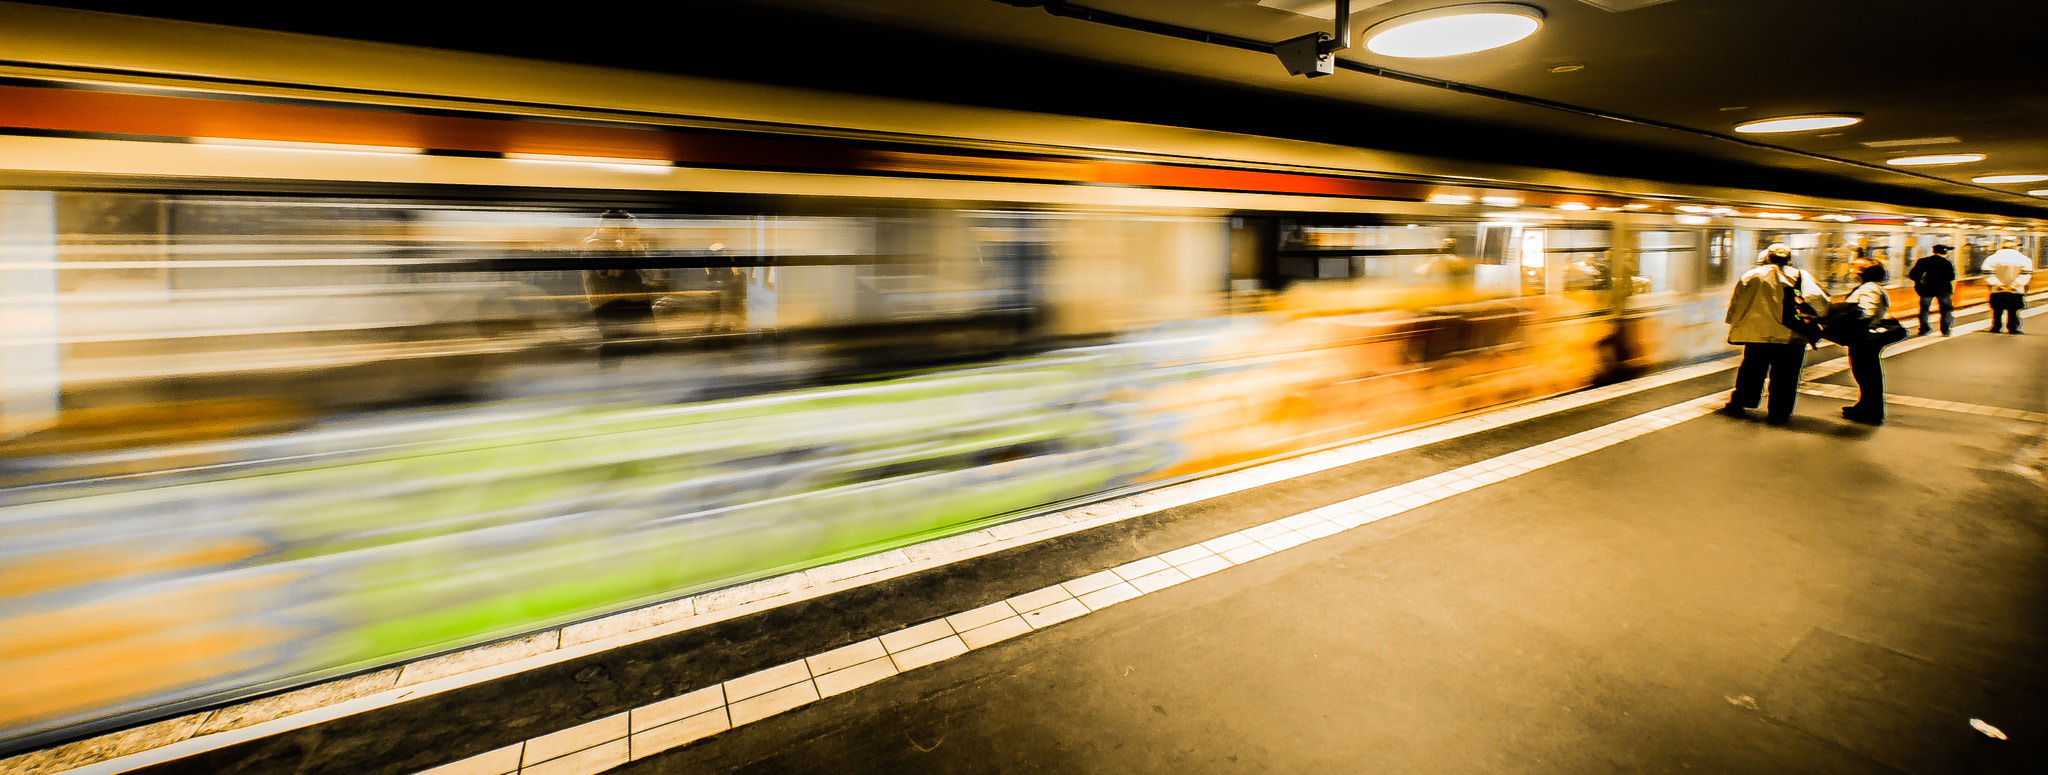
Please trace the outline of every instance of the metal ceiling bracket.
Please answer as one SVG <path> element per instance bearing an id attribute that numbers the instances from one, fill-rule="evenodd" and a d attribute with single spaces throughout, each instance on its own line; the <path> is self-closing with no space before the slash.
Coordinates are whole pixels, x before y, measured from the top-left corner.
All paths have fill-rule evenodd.
<path id="1" fill-rule="evenodd" d="M 1335 17 L 1335 34 L 1315 32 L 1275 44 L 1273 51 L 1291 75 L 1303 75 L 1313 78 L 1334 73 L 1336 66 L 1334 53 L 1348 48 L 1350 44 L 1350 0 L 1336 0 Z"/>

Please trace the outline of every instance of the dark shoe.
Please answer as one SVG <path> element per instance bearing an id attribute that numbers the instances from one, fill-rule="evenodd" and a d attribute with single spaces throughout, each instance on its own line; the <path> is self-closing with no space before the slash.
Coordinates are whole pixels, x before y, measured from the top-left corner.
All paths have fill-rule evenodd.
<path id="1" fill-rule="evenodd" d="M 2021 330 L 2017 328 L 2012 328 L 2007 332 L 2011 335 L 2018 335 L 2023 334 Z"/>
<path id="2" fill-rule="evenodd" d="M 1748 418 L 1748 408 L 1730 404 L 1720 408 L 1716 413 L 1726 416 L 1740 418 Z"/>
<path id="3" fill-rule="evenodd" d="M 1881 415 L 1875 414 L 1850 406 L 1841 409 L 1841 413 L 1844 418 L 1851 421 L 1875 426 L 1884 424 Z"/>
<path id="4" fill-rule="evenodd" d="M 1993 334 L 2004 333 L 1999 328 L 1989 328 L 1988 332 Z"/>
<path id="5" fill-rule="evenodd" d="M 1929 335 L 1930 331 L 1926 329 L 1919 329 L 1915 335 L 1916 336 L 1925 336 Z"/>

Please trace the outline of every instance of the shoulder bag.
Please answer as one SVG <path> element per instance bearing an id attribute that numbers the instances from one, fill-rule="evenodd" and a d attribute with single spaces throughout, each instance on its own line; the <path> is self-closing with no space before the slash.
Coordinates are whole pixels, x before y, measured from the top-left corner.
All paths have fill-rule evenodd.
<path id="1" fill-rule="evenodd" d="M 1798 292 L 1803 289 L 1803 283 L 1798 281 L 1801 276 L 1794 270 L 1793 279 L 1788 280 L 1783 292 L 1780 321 L 1785 327 L 1817 348 L 1817 343 L 1823 338 L 1825 333 L 1822 316 Z M 1786 276 L 1781 268 L 1779 275 L 1783 280 Z"/>

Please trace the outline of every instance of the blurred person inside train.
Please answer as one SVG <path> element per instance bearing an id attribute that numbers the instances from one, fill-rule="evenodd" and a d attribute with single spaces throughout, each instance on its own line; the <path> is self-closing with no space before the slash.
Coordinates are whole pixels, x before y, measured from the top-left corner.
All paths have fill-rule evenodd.
<path id="1" fill-rule="evenodd" d="M 1953 320 L 1953 283 L 1955 279 L 1955 267 L 1948 257 L 1951 247 L 1945 244 L 1936 244 L 1931 249 L 1931 253 L 1915 262 L 1908 272 L 1908 277 L 1914 284 L 1919 300 L 1918 329 L 1917 335 L 1924 336 L 1930 333 L 1928 317 L 1931 305 L 1938 304 L 1940 313 L 1940 331 L 1943 336 L 1950 336 Z"/>
<path id="2" fill-rule="evenodd" d="M 1600 291 L 1609 289 L 1608 260 L 1605 252 L 1597 253 L 1580 253 L 1565 267 L 1564 282 L 1566 290 Z"/>
<path id="3" fill-rule="evenodd" d="M 622 356 L 647 350 L 646 339 L 654 334 L 654 301 L 666 288 L 666 283 L 650 278 L 646 269 L 647 249 L 640 236 L 637 222 L 629 213 L 614 209 L 601 213 L 598 227 L 580 243 L 579 257 L 587 268 L 583 270 L 584 287 L 602 340 L 599 346 L 600 363 L 614 365 Z"/>
<path id="4" fill-rule="evenodd" d="M 716 292 L 716 299 L 709 331 L 722 334 L 743 333 L 747 330 L 746 309 L 748 286 L 748 270 L 735 266 L 712 265 L 705 268 L 708 287 Z M 712 243 L 708 254 L 717 259 L 729 259 L 725 243 Z"/>
<path id="5" fill-rule="evenodd" d="M 1433 284 L 1448 289 L 1454 296 L 1469 293 L 1473 287 L 1473 270 L 1470 262 L 1458 255 L 1458 240 L 1454 238 L 1442 239 L 1439 252 L 1433 255 L 1416 269 L 1416 273 L 1425 277 Z"/>
<path id="6" fill-rule="evenodd" d="M 1905 338 L 1904 328 L 1889 318 L 1889 299 L 1883 284 L 1889 275 L 1882 263 L 1860 260 L 1848 268 L 1860 283 L 1836 309 L 1830 309 L 1830 318 L 1845 321 L 1831 324 L 1830 337 L 1846 345 L 1852 375 L 1859 387 L 1859 398 L 1856 403 L 1841 410 L 1843 417 L 1852 421 L 1874 425 L 1882 424 L 1884 413 L 1883 377 L 1880 356 L 1883 347 Z"/>
<path id="7" fill-rule="evenodd" d="M 2024 307 L 2026 289 L 2031 276 L 2032 264 L 2019 250 L 2016 242 L 2006 241 L 2002 248 L 1987 259 L 1982 266 L 1990 289 L 1988 304 L 1991 310 L 1991 333 L 2005 332 L 2016 335 L 2021 334 L 2020 312 Z"/>
<path id="8" fill-rule="evenodd" d="M 1796 400 L 1799 377 L 1808 340 L 1793 331 L 1781 319 L 1792 294 L 1806 301 L 1819 311 L 1828 307 L 1826 294 L 1809 274 L 1789 265 L 1793 251 L 1782 242 L 1767 246 L 1760 257 L 1764 263 L 1744 274 L 1736 284 L 1725 319 L 1730 327 L 1727 342 L 1744 346 L 1731 398 L 1721 413 L 1741 417 L 1759 404 L 1769 379 L 1767 420 L 1776 424 L 1789 421 Z"/>

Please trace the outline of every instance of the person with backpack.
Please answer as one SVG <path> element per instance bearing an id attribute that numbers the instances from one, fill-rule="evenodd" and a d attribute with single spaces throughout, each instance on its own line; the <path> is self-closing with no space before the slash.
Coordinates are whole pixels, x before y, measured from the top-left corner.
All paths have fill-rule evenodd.
<path id="1" fill-rule="evenodd" d="M 1798 320 L 1800 311 L 1825 310 L 1828 298 L 1811 275 L 1788 265 L 1793 255 L 1789 247 L 1778 242 L 1767 247 L 1760 256 L 1764 264 L 1744 274 L 1736 284 L 1726 316 L 1730 329 L 1727 342 L 1743 346 L 1743 355 L 1736 374 L 1734 391 L 1721 413 L 1732 416 L 1745 416 L 1761 402 L 1767 377 L 1769 382 L 1767 420 L 1777 425 L 1789 421 L 1793 411 L 1806 346 L 1817 337 L 1817 321 Z M 1814 327 L 1803 334 L 1794 330 L 1794 325 L 1805 329 L 1810 322 Z"/>
<path id="2" fill-rule="evenodd" d="M 1918 336 L 1928 335 L 1930 331 L 1928 317 L 1931 306 L 1938 303 L 1940 314 L 1940 330 L 1943 337 L 1950 336 L 1953 319 L 1953 285 L 1956 275 L 1955 268 L 1947 256 L 1951 249 L 1947 244 L 1935 244 L 1929 255 L 1917 260 L 1908 272 L 1908 278 L 1914 283 L 1916 292 L 1919 297 Z"/>
<path id="3" fill-rule="evenodd" d="M 2020 312 L 2025 306 L 2025 294 L 2032 272 L 2032 263 L 2018 249 L 2018 242 L 2008 241 L 1982 265 L 1990 292 L 1987 299 L 1991 312 L 1990 333 L 2000 333 L 2002 328 L 2011 335 L 2022 334 Z"/>
<path id="4" fill-rule="evenodd" d="M 1842 314 L 1829 316 L 1844 320 L 1829 322 L 1830 338 L 1846 346 L 1852 374 L 1859 389 L 1859 400 L 1840 411 L 1845 419 L 1871 425 L 1882 425 L 1884 413 L 1883 377 L 1880 358 L 1882 347 L 1905 338 L 1904 328 L 1889 318 L 1889 299 L 1882 284 L 1889 275 L 1883 264 L 1870 263 L 1860 266 L 1856 271 L 1860 283 L 1839 306 Z"/>

